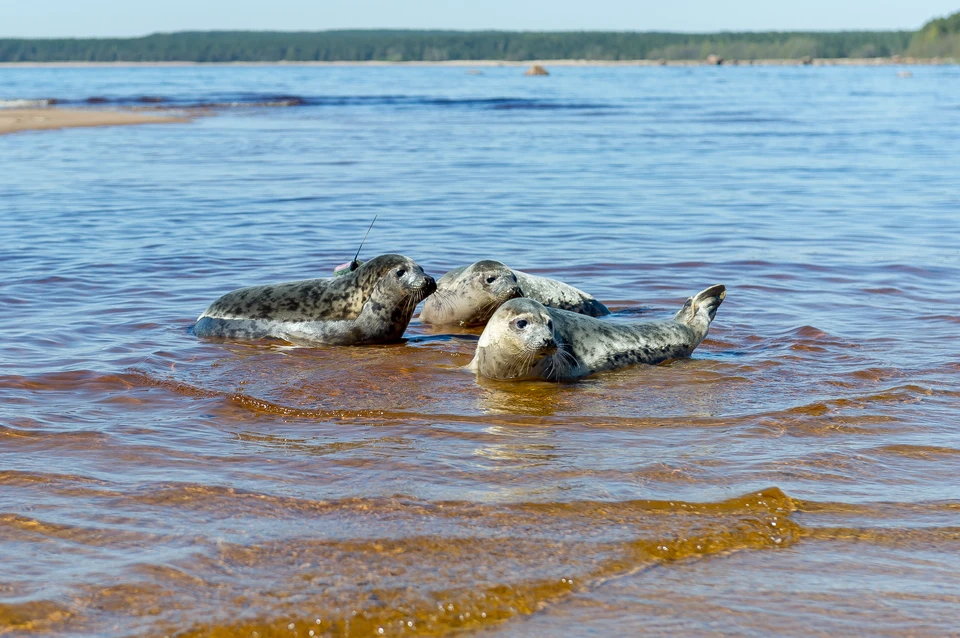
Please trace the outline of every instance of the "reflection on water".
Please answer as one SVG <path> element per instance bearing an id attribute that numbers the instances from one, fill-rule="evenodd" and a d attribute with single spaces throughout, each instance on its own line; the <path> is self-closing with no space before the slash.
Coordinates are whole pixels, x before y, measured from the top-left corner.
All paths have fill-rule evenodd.
<path id="1" fill-rule="evenodd" d="M 958 183 L 960 116 L 955 67 L 918 68 L 908 84 L 886 68 L 567 68 L 534 83 L 507 67 L 473 77 L 456 68 L 201 67 L 150 69 L 6 69 L 0 79 L 0 99 L 104 100 L 153 108 L 236 102 L 239 106 L 181 126 L 27 133 L 0 138 L 0 199 L 6 237 L 0 265 L 0 634 L 263 636 L 446 634 L 460 629 L 525 636 L 553 633 L 807 635 L 811 632 L 940 635 L 956 632 L 960 446 L 955 429 L 960 397 Z M 609 305 L 613 322 L 670 316 L 688 295 L 718 281 L 730 290 L 710 334 L 693 359 L 599 375 L 574 383 L 507 383 L 476 379 L 466 371 L 480 330 L 438 330 L 413 321 L 405 343 L 357 348 L 293 347 L 277 342 L 225 343 L 195 339 L 188 328 L 213 298 L 240 286 L 326 275 L 349 258 L 373 214 L 380 216 L 361 257 L 396 251 L 418 260 L 432 276 L 485 257 L 571 282 Z"/>

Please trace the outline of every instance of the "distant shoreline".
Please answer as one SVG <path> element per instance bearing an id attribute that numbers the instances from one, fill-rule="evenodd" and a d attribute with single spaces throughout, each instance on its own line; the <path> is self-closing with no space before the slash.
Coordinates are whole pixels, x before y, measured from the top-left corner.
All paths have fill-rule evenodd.
<path id="1" fill-rule="evenodd" d="M 87 62 L 68 61 L 56 62 L 0 62 L 0 68 L 55 68 L 168 67 L 222 66 L 241 67 L 289 66 L 348 67 L 383 67 L 387 66 L 410 67 L 526 67 L 534 65 L 561 67 L 649 67 L 672 66 L 690 67 L 697 66 L 868 66 L 935 66 L 960 64 L 957 60 L 942 58 L 919 58 L 894 56 L 879 58 L 822 58 L 788 59 L 725 60 L 720 64 L 705 60 L 595 60 L 573 59 L 535 60 L 466 60 L 420 61 L 287 61 L 261 62 L 244 61 L 232 62 L 148 61 Z"/>

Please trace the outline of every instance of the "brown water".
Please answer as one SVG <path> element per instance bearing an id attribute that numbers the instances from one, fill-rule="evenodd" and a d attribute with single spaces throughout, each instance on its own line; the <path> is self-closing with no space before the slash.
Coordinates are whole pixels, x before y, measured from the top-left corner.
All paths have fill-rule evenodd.
<path id="1" fill-rule="evenodd" d="M 169 95 L 224 103 L 225 86 L 255 102 L 274 95 L 342 96 L 289 109 L 236 109 L 189 125 L 35 133 L 0 138 L 0 210 L 6 233 L 0 266 L 0 635 L 338 636 L 492 634 L 948 635 L 960 628 L 960 418 L 960 198 L 960 93 L 956 68 L 937 66 L 902 82 L 888 69 L 570 69 L 534 86 L 505 68 L 476 79 L 454 69 L 93 69 L 4 71 L 10 98 Z M 476 379 L 461 369 L 472 357 L 477 331 L 455 335 L 412 323 L 407 343 L 359 348 L 295 348 L 276 342 L 233 344 L 197 340 L 188 329 L 209 301 L 237 286 L 325 275 L 349 257 L 373 213 L 381 216 L 363 253 L 402 252 L 434 275 L 484 257 L 576 284 L 610 305 L 614 322 L 669 316 L 689 294 L 715 282 L 729 287 L 709 337 L 691 359 L 601 375 L 576 383 L 500 383 Z"/>

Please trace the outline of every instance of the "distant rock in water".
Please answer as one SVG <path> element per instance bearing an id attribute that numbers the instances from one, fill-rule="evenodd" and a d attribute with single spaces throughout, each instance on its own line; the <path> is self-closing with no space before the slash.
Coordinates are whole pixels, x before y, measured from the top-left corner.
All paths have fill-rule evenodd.
<path id="1" fill-rule="evenodd" d="M 475 69 L 469 69 L 467 72 L 468 75 L 483 75 L 483 72 L 479 70 Z"/>
<path id="2" fill-rule="evenodd" d="M 548 71 L 544 67 L 540 65 L 535 64 L 530 67 L 525 73 L 526 76 L 545 76 L 549 75 Z"/>
<path id="3" fill-rule="evenodd" d="M 709 54 L 706 59 L 706 64 L 711 65 L 722 65 L 724 61 L 722 57 L 716 54 Z"/>
<path id="4" fill-rule="evenodd" d="M 914 74 L 910 71 L 902 70 L 897 73 L 897 77 L 900 78 L 912 78 Z"/>

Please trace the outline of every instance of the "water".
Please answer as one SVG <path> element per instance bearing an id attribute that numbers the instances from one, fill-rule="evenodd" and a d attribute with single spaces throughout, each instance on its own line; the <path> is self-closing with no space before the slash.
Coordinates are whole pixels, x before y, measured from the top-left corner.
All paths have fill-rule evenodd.
<path id="1" fill-rule="evenodd" d="M 960 71 L 955 67 L 916 67 L 912 79 L 897 78 L 895 68 L 555 68 L 549 78 L 525 78 L 512 66 L 469 76 L 463 68 L 189 67 L 139 68 L 2 69 L 0 98 L 158 106 L 232 104 L 185 124 L 23 133 L 0 138 L 0 210 L 4 226 L 0 285 L 0 633 L 31 635 L 435 635 L 465 628 L 493 634 L 642 633 L 781 635 L 953 633 L 960 604 L 960 435 L 960 310 Z M 210 301 L 238 286 L 326 275 L 348 259 L 374 214 L 380 217 L 360 257 L 400 251 L 435 275 L 484 257 L 561 279 L 591 292 L 617 312 L 609 321 L 669 316 L 685 297 L 715 282 L 729 288 L 710 335 L 691 360 L 600 375 L 572 384 L 488 382 L 463 372 L 476 342 L 412 322 L 406 344 L 353 348 L 294 348 L 279 343 L 229 344 L 197 340 L 188 328 Z"/>

